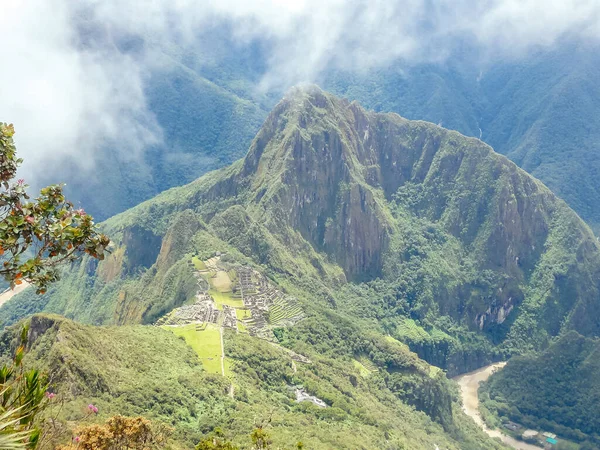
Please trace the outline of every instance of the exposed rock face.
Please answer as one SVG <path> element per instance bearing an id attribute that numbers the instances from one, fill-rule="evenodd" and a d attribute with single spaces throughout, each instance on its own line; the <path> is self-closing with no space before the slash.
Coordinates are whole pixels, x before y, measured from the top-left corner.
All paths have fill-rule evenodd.
<path id="1" fill-rule="evenodd" d="M 329 97 L 316 88 L 308 93 L 299 90 L 277 106 L 254 142 L 246 159 L 241 174 L 258 193 L 256 197 L 264 209 L 277 210 L 276 219 L 268 228 L 275 233 L 284 225 L 298 231 L 315 248 L 332 256 L 342 267 L 349 278 L 367 278 L 380 275 L 382 266 L 381 255 L 387 244 L 388 225 L 370 184 L 366 183 L 362 162 L 356 156 L 364 153 L 347 102 Z"/>
<path id="2" fill-rule="evenodd" d="M 48 316 L 35 315 L 31 319 L 29 323 L 28 340 L 28 346 L 31 347 L 36 342 L 38 338 L 44 335 L 48 330 L 56 325 L 56 321 L 54 317 Z M 56 317 L 59 321 L 63 319 Z"/>
<path id="3" fill-rule="evenodd" d="M 125 255 L 126 256 L 125 269 L 126 273 L 132 273 L 138 268 L 149 268 L 155 262 L 161 247 L 161 237 L 156 235 L 149 230 L 136 225 L 123 230 L 123 244 L 126 248 Z"/>
<path id="4" fill-rule="evenodd" d="M 504 324 L 528 297 L 538 296 L 535 308 L 554 309 L 562 319 L 575 304 L 576 327 L 600 332 L 600 315 L 585 316 L 577 311 L 589 311 L 599 300 L 592 273 L 598 273 L 600 249 L 591 231 L 543 185 L 480 141 L 424 122 L 408 121 L 394 114 L 382 114 L 366 111 L 357 105 L 310 87 L 293 91 L 276 107 L 253 143 L 240 171 L 228 182 L 250 190 L 248 209 L 255 220 L 262 221 L 273 234 L 283 236 L 288 229 L 296 230 L 316 249 L 327 254 L 342 267 L 350 280 L 364 280 L 382 276 L 384 256 L 390 252 L 390 241 L 403 231 L 396 227 L 392 211 L 394 202 L 408 207 L 417 218 L 431 221 L 458 240 L 482 271 L 491 271 L 500 277 L 483 293 L 482 301 L 468 302 L 470 290 L 479 288 L 469 282 L 441 293 L 438 299 L 440 312 L 457 317 L 466 314 L 472 328 L 485 329 Z M 568 271 L 567 279 L 582 278 L 593 287 L 583 289 L 592 295 L 572 297 L 573 289 L 559 289 L 557 271 Z M 546 256 L 555 252 L 572 255 L 575 250 L 580 256 L 561 260 Z M 592 272 L 583 268 L 583 262 L 594 260 Z M 559 326 L 549 332 L 558 333 Z M 396 200 L 402 193 L 404 200 Z"/>
<path id="5" fill-rule="evenodd" d="M 176 220 L 171 226 L 162 240 L 160 251 L 156 259 L 156 263 L 159 269 L 167 269 L 185 255 L 189 241 L 201 226 L 196 215 L 190 210 L 186 210 L 179 215 Z"/>

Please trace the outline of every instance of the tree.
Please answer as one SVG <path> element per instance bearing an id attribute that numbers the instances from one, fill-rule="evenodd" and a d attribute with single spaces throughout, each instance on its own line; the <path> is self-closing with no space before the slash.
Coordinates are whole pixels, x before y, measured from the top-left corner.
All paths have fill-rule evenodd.
<path id="1" fill-rule="evenodd" d="M 17 170 L 23 159 L 16 158 L 16 150 L 13 139 L 15 133 L 13 125 L 0 122 L 0 263 L 0 273 L 13 287 L 26 281 L 36 286 L 38 293 L 44 293 L 49 284 L 59 279 L 58 267 L 61 263 L 75 259 L 85 253 L 97 259 L 103 259 L 107 247 L 110 241 L 108 237 L 98 232 L 92 217 L 80 209 L 75 209 L 72 203 L 65 199 L 62 185 L 52 185 L 42 189 L 38 198 L 31 202 L 24 180 L 20 179 L 14 182 Z"/>
<path id="2" fill-rule="evenodd" d="M 58 267 L 61 263 L 73 260 L 85 253 L 102 260 L 110 239 L 98 231 L 92 217 L 65 199 L 61 185 L 53 185 L 42 189 L 38 198 L 32 201 L 27 193 L 27 186 L 22 179 L 13 182 L 22 159 L 17 158 L 13 137 L 15 132 L 13 125 L 0 122 L 0 273 L 13 287 L 26 281 L 36 286 L 38 293 L 44 293 L 48 285 L 59 278 Z M 21 448 L 35 448 L 39 439 L 40 432 L 36 425 L 36 418 L 43 408 L 47 384 L 46 378 L 37 370 L 25 370 L 22 363 L 25 352 L 28 330 L 25 326 L 11 365 L 0 367 L 0 448 L 6 449 Z"/>
<path id="3" fill-rule="evenodd" d="M 229 441 L 224 438 L 224 434 L 222 429 L 217 427 L 213 431 L 212 435 L 208 436 L 199 442 L 196 447 L 196 450 L 239 450 L 239 448 L 235 446 Z"/>
<path id="4" fill-rule="evenodd" d="M 259 427 L 255 428 L 251 434 L 251 438 L 253 445 L 253 449 L 258 450 L 268 450 L 272 442 L 269 435 L 262 426 L 257 426 Z"/>

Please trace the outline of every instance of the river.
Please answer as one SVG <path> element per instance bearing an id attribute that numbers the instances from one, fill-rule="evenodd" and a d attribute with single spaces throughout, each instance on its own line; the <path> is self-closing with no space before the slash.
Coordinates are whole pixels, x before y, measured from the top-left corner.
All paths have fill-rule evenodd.
<path id="1" fill-rule="evenodd" d="M 478 390 L 481 382 L 486 381 L 495 370 L 504 367 L 505 362 L 501 362 L 484 367 L 472 372 L 464 374 L 453 379 L 459 384 L 463 403 L 463 409 L 467 415 L 471 417 L 489 436 L 498 438 L 504 443 L 517 450 L 540 450 L 540 447 L 517 440 L 512 437 L 505 434 L 498 430 L 489 429 L 482 420 L 479 410 Z"/>

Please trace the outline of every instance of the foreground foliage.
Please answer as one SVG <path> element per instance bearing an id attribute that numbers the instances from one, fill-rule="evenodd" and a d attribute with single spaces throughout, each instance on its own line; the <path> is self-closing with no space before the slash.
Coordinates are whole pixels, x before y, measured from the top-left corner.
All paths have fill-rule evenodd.
<path id="1" fill-rule="evenodd" d="M 26 191 L 28 187 L 23 180 L 13 181 L 22 160 L 17 158 L 13 137 L 15 132 L 12 124 L 0 123 L 0 263 L 0 274 L 14 286 L 26 281 L 35 285 L 38 293 L 44 293 L 50 283 L 57 281 L 59 277 L 58 265 L 64 262 L 72 261 L 84 253 L 103 260 L 106 247 L 109 243 L 108 237 L 98 232 L 91 217 L 81 209 L 75 209 L 72 203 L 66 201 L 61 186 L 55 185 L 43 188 L 35 201 L 31 201 Z"/>
<path id="2" fill-rule="evenodd" d="M 28 337 L 29 327 L 23 326 L 19 335 L 15 335 L 8 352 L 14 347 L 14 355 L 10 364 L 3 365 L 0 369 L 0 448 L 8 450 L 13 449 L 35 448 L 39 441 L 41 433 L 39 426 L 39 415 L 46 405 L 46 391 L 48 382 L 46 376 L 36 369 L 26 369 L 23 361 L 28 343 Z"/>
<path id="3" fill-rule="evenodd" d="M 154 425 L 148 420 L 142 417 L 125 417 L 116 415 L 110 418 L 103 425 L 91 425 L 82 427 L 76 430 L 75 435 L 70 444 L 56 447 L 57 450 L 139 450 L 164 449 L 168 438 L 168 429 Z"/>

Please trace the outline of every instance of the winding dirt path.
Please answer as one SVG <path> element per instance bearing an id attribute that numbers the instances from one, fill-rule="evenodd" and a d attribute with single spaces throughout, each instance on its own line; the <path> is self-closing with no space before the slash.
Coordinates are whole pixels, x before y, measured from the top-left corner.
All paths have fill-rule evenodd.
<path id="1" fill-rule="evenodd" d="M 487 380 L 495 370 L 502 368 L 507 363 L 501 362 L 484 367 L 472 372 L 453 378 L 459 385 L 463 402 L 463 409 L 467 415 L 471 417 L 489 436 L 498 438 L 504 443 L 517 450 L 540 450 L 540 447 L 519 441 L 497 430 L 489 429 L 484 423 L 479 411 L 478 391 L 480 383 Z"/>
<path id="2" fill-rule="evenodd" d="M 220 334 L 221 352 L 220 362 L 221 366 L 222 376 L 225 377 L 224 360 L 225 356 L 224 347 L 223 330 L 223 326 L 220 326 L 219 330 Z"/>

